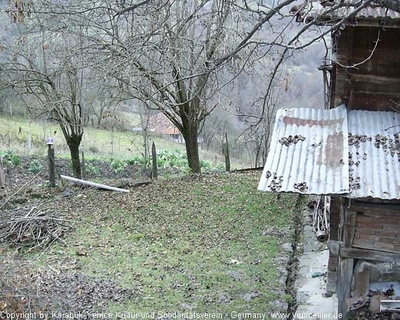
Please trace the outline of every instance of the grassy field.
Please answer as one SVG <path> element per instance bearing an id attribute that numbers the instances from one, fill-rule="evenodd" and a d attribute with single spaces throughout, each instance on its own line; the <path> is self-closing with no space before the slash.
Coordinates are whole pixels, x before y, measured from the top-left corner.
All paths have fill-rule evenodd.
<path id="1" fill-rule="evenodd" d="M 207 175 L 199 178 L 179 178 L 156 182 L 150 185 L 131 189 L 129 194 L 111 193 L 95 190 L 74 188 L 70 198 L 55 195 L 52 205 L 56 212 L 65 213 L 74 221 L 75 230 L 65 238 L 65 245 L 53 245 L 44 252 L 33 251 L 23 254 L 19 264 L 29 263 L 30 277 L 41 269 L 43 283 L 43 269 L 52 272 L 51 281 L 55 281 L 63 275 L 74 274 L 73 279 L 84 276 L 103 281 L 111 281 L 120 287 L 135 293 L 122 301 L 107 301 L 103 310 L 115 314 L 119 312 L 165 313 L 182 312 L 217 312 L 221 313 L 248 312 L 268 314 L 273 311 L 285 311 L 286 305 L 293 298 L 285 292 L 285 269 L 289 253 L 282 249 L 282 244 L 294 241 L 296 206 L 296 195 L 285 195 L 278 199 L 272 194 L 258 192 L 256 188 L 260 173 Z M 68 283 L 62 282 L 63 286 L 50 294 L 55 299 L 68 296 L 64 291 L 78 293 L 76 288 L 68 289 Z"/>
<path id="2" fill-rule="evenodd" d="M 60 129 L 58 125 L 55 125 L 48 122 L 40 121 L 37 122 L 26 119 L 16 118 L 0 118 L 0 139 L 2 143 L 2 148 L 6 148 L 19 151 L 22 153 L 46 153 L 45 139 L 48 137 L 54 137 L 55 147 L 59 154 L 68 154 L 68 149 Z M 117 156 L 127 158 L 136 155 L 140 155 L 143 151 L 143 139 L 141 135 L 128 131 L 123 132 L 117 131 L 115 132 L 87 127 L 82 142 L 82 147 L 88 155 L 98 158 Z M 156 144 L 160 150 L 168 149 L 166 150 L 177 149 L 184 150 L 184 146 L 160 137 L 153 136 L 152 139 Z M 31 138 L 31 150 L 27 150 L 28 134 Z"/>
<path id="3" fill-rule="evenodd" d="M 43 121 L 36 122 L 27 119 L 0 117 L 0 151 L 12 150 L 17 152 L 21 155 L 28 156 L 34 154 L 40 156 L 47 154 L 47 147 L 44 142 L 47 137 L 54 137 L 54 143 L 57 157 L 69 158 L 69 152 L 63 136 L 58 125 Z M 81 145 L 81 150 L 84 150 L 87 159 L 100 159 L 105 160 L 115 157 L 124 160 L 137 156 L 141 156 L 144 152 L 143 147 L 143 138 L 140 133 L 115 131 L 115 132 L 87 127 L 85 131 Z M 158 151 L 165 150 L 179 150 L 185 153 L 185 146 L 174 142 L 165 137 L 154 135 L 150 135 L 150 143 L 155 142 Z M 205 151 L 200 149 L 200 155 L 201 159 L 209 161 L 215 165 L 224 162 L 223 155 L 218 153 Z M 248 166 L 237 159 L 232 159 L 232 169 Z M 28 142 L 30 136 L 30 146 L 28 149 Z"/>

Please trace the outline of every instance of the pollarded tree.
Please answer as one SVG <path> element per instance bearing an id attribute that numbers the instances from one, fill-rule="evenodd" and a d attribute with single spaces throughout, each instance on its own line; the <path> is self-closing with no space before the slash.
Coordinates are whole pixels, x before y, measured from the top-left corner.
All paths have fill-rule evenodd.
<path id="1" fill-rule="evenodd" d="M 27 96 L 34 97 L 35 103 L 27 104 L 28 111 L 34 117 L 44 117 L 59 124 L 70 151 L 74 176 L 81 177 L 81 167 L 79 153 L 79 147 L 83 136 L 85 123 L 88 118 L 84 106 L 86 102 L 84 95 L 88 88 L 88 69 L 82 58 L 82 39 L 81 34 L 82 26 L 75 27 L 79 32 L 73 32 L 74 28 L 70 23 L 67 29 L 65 22 L 57 19 L 46 11 L 46 7 L 39 6 L 40 2 L 34 5 L 29 2 L 29 16 L 20 8 L 17 15 L 11 11 L 11 16 L 14 22 L 7 26 L 8 30 L 7 36 L 2 39 L 0 44 L 2 48 L 0 65 L 1 87 L 6 88 L 12 88 L 14 92 L 22 97 Z"/>
<path id="2" fill-rule="evenodd" d="M 153 108 L 162 111 L 180 131 L 184 137 L 189 166 L 194 173 L 200 172 L 199 149 L 199 134 L 202 123 L 217 105 L 212 103 L 211 97 L 224 85 L 218 76 L 224 65 L 232 59 L 248 59 L 256 49 L 256 45 L 249 43 L 252 35 L 267 21 L 275 15 L 275 11 L 266 12 L 263 17 L 249 9 L 244 2 L 224 0 L 149 1 L 144 1 L 138 4 L 133 1 L 122 1 L 119 7 L 105 0 L 100 5 L 97 1 L 92 10 L 85 9 L 84 20 L 90 22 L 90 28 L 97 31 L 87 38 L 93 43 L 93 60 L 103 73 L 120 81 L 121 88 L 127 95 L 144 101 Z M 289 0 L 276 7 L 277 11 L 293 0 Z"/>

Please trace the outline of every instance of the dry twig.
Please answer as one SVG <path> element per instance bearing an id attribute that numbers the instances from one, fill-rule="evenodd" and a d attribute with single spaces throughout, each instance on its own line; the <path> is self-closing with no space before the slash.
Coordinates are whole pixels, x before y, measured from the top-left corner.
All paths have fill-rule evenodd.
<path id="1" fill-rule="evenodd" d="M 66 219 L 47 214 L 47 210 L 40 210 L 39 207 L 33 207 L 29 209 L 19 209 L 11 211 L 7 216 L 2 216 L 0 223 L 0 242 L 4 242 L 19 247 L 45 247 L 56 241 L 64 242 L 61 238 L 67 231 L 71 229 L 71 221 Z"/>

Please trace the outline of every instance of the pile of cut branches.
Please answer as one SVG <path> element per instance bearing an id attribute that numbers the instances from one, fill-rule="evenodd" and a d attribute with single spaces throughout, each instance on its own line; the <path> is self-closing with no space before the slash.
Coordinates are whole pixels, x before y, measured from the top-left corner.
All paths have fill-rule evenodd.
<path id="1" fill-rule="evenodd" d="M 7 214 L 3 213 L 0 218 L 0 242 L 20 248 L 23 247 L 31 247 L 33 248 L 40 247 L 44 248 L 56 241 L 60 241 L 63 242 L 62 237 L 66 232 L 70 230 L 72 225 L 71 221 L 58 216 L 56 217 L 52 211 L 55 208 L 40 209 L 38 205 L 30 208 L 19 208 L 14 210 L 10 210 Z"/>

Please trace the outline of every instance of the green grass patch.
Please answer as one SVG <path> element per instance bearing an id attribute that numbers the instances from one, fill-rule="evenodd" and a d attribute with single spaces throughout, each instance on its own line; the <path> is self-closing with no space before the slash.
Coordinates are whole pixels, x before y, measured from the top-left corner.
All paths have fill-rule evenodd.
<path id="1" fill-rule="evenodd" d="M 54 246 L 45 253 L 37 256 L 37 264 L 43 266 L 49 261 L 61 261 L 66 258 L 75 260 L 77 269 L 92 276 L 113 279 L 122 286 L 134 289 L 139 295 L 121 304 L 109 303 L 109 311 L 154 312 L 185 312 L 189 311 L 204 312 L 216 311 L 228 313 L 233 311 L 248 312 L 266 312 L 276 310 L 275 301 L 289 299 L 282 296 L 284 291 L 275 259 L 282 254 L 281 243 L 293 241 L 296 195 L 282 195 L 278 201 L 275 195 L 256 191 L 259 173 L 253 174 L 232 174 L 214 175 L 188 181 L 177 179 L 163 181 L 144 187 L 131 190 L 130 194 L 107 193 L 99 191 L 87 193 L 86 197 L 69 200 L 70 210 L 77 222 L 75 231 L 66 239 L 67 246 Z"/>
<path id="2" fill-rule="evenodd" d="M 46 138 L 50 137 L 54 137 L 54 145 L 57 158 L 65 158 L 69 159 L 70 156 L 68 148 L 59 126 L 53 123 L 44 121 L 34 121 L 29 119 L 0 117 L 0 153 L 11 150 L 20 156 L 27 156 L 36 155 L 40 157 L 47 155 L 47 146 L 45 143 Z M 133 162 L 143 164 L 143 138 L 141 134 L 130 131 L 114 131 L 98 129 L 91 127 L 86 127 L 81 144 L 81 150 L 85 150 L 85 156 L 87 161 L 94 160 L 99 160 L 108 161 L 112 158 L 118 158 L 119 161 Z M 149 137 L 150 144 L 154 142 L 157 148 L 159 155 L 158 159 L 160 168 L 181 167 L 188 167 L 185 155 L 185 148 L 184 144 L 175 143 L 170 139 L 151 134 Z M 202 150 L 200 148 L 201 166 L 204 171 L 212 169 L 214 170 L 223 171 L 223 156 L 214 152 Z M 240 159 L 232 159 L 232 167 L 240 168 L 244 166 Z M 114 169 L 118 173 L 121 169 L 121 165 Z"/>

